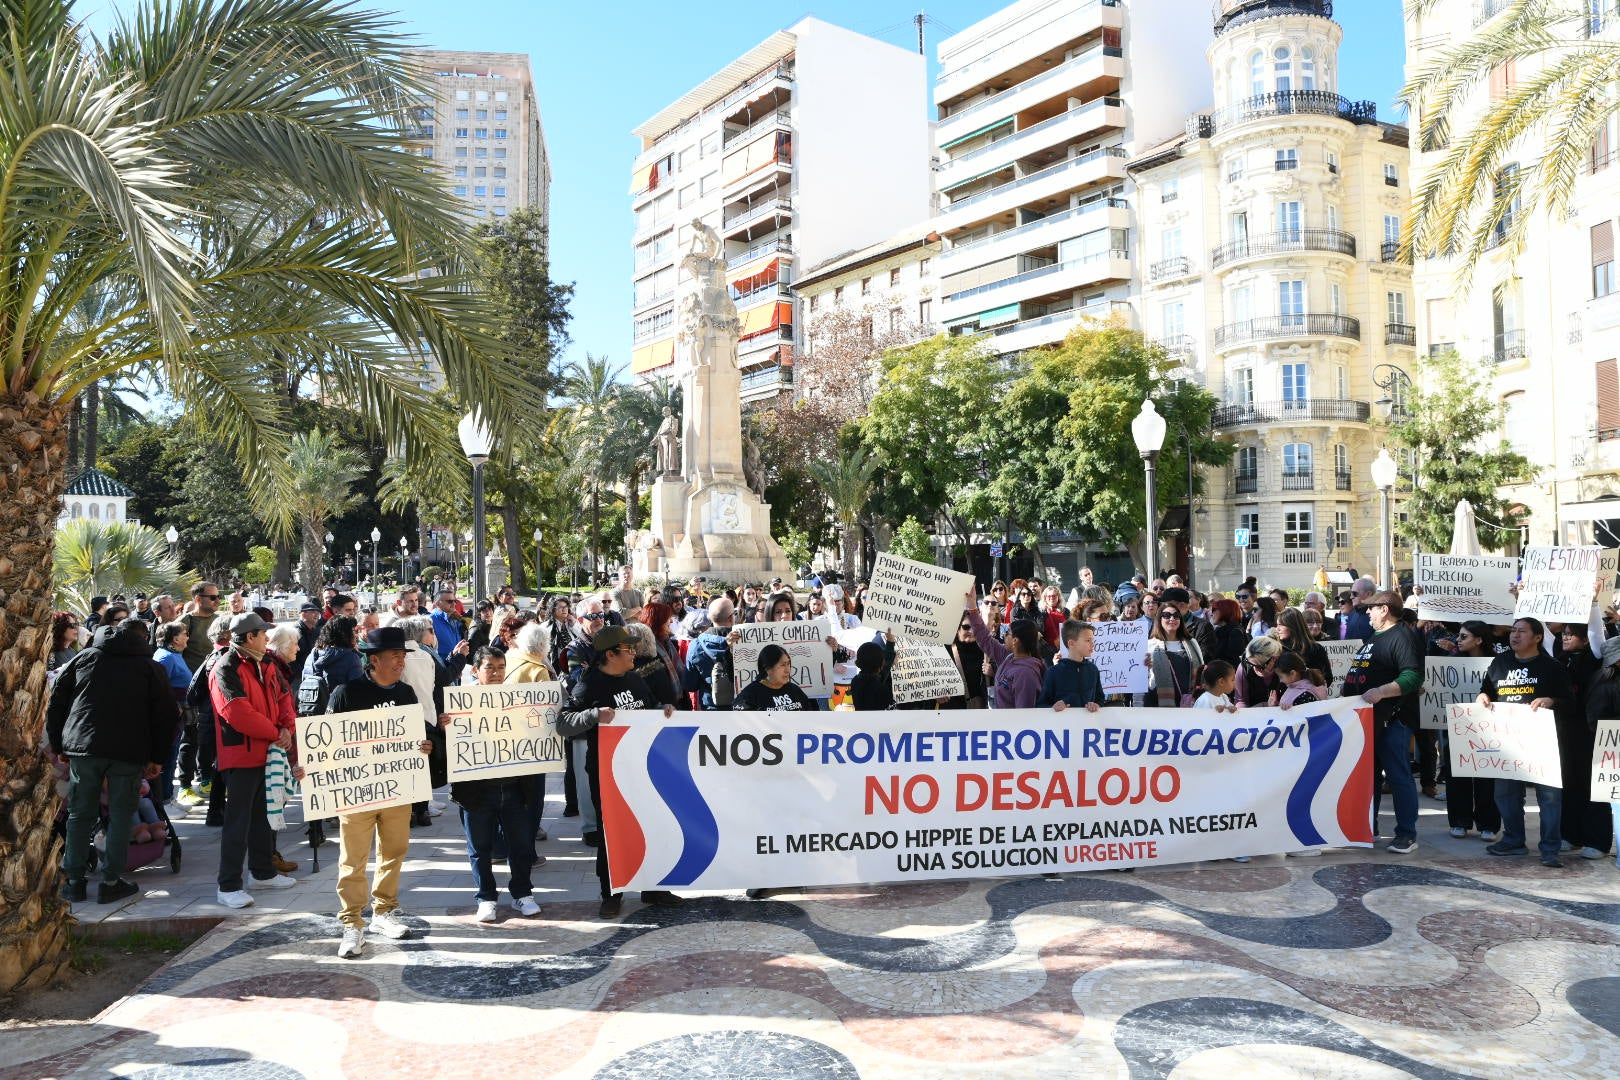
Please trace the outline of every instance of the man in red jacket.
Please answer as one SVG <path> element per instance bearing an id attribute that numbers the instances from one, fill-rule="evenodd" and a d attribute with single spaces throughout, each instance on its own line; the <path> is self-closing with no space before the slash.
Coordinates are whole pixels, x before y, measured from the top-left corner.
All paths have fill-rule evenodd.
<path id="1" fill-rule="evenodd" d="M 265 764 L 271 745 L 291 751 L 296 712 L 292 694 L 266 655 L 268 624 L 259 615 L 249 612 L 234 617 L 231 623 L 231 643 L 211 667 L 209 690 L 215 716 L 219 783 L 227 785 L 217 884 L 217 901 L 226 907 L 241 908 L 253 905 L 253 897 L 244 890 L 243 865 L 245 856 L 256 888 L 287 888 L 297 882 L 274 869 L 275 835 L 267 820 L 265 792 Z"/>

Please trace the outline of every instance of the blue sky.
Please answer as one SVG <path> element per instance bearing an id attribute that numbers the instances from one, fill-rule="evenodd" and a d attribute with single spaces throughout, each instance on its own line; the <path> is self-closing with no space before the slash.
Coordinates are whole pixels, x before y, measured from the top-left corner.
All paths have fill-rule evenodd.
<path id="1" fill-rule="evenodd" d="M 397 11 L 403 24 L 427 48 L 528 52 L 531 57 L 555 176 L 551 193 L 553 276 L 577 284 L 569 359 L 582 359 L 587 351 L 629 365 L 632 219 L 627 191 L 631 160 L 640 148 L 629 130 L 773 32 L 809 15 L 913 49 L 918 0 L 828 0 L 809 10 L 761 4 L 678 3 L 625 0 L 604 8 L 592 2 L 489 0 L 473 5 L 430 0 L 374 5 Z M 1335 15 L 1346 31 L 1341 56 L 1340 92 L 1353 99 L 1376 99 L 1383 119 L 1399 119 L 1392 104 L 1402 78 L 1403 44 L 1400 0 L 1340 0 Z M 932 66 L 935 41 L 1006 6 L 994 0 L 944 0 L 924 7 L 933 21 L 926 30 Z M 1192 0 L 1191 6 L 1202 13 L 1210 9 L 1205 0 Z M 1170 0 L 1126 0 L 1157 5 Z"/>

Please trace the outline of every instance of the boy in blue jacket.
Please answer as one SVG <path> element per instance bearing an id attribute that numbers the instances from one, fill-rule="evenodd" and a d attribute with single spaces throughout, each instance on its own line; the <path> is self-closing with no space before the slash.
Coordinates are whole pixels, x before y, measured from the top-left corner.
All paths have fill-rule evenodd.
<path id="1" fill-rule="evenodd" d="M 1099 669 L 1089 658 L 1094 651 L 1095 631 L 1091 624 L 1070 619 L 1064 623 L 1060 634 L 1069 657 L 1057 661 L 1046 673 L 1037 706 L 1050 706 L 1056 711 L 1062 711 L 1072 705 L 1086 708 L 1090 712 L 1097 712 L 1105 698 Z"/>

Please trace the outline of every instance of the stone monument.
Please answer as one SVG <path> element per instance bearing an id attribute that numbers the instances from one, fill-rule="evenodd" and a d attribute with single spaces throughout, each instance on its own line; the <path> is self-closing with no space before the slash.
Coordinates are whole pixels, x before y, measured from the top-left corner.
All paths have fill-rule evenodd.
<path id="1" fill-rule="evenodd" d="M 694 221 L 692 244 L 680 263 L 686 281 L 678 309 L 677 355 L 686 361 L 683 383 L 683 410 L 677 447 L 672 415 L 667 416 L 655 439 L 658 475 L 653 484 L 650 529 L 628 536 L 636 580 L 661 577 L 679 582 L 699 575 L 738 583 L 792 576 L 792 568 L 770 531 L 770 507 L 750 485 L 745 469 L 737 353 L 740 322 L 726 282 L 723 250 L 719 236 L 701 221 Z"/>

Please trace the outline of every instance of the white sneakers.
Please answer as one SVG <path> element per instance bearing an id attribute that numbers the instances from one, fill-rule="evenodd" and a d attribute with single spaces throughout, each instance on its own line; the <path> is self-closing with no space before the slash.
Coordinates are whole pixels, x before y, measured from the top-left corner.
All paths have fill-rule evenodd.
<path id="1" fill-rule="evenodd" d="M 540 905 L 530 896 L 526 896 L 515 901 L 513 906 L 518 915 L 526 917 L 538 916 L 541 911 Z"/>
<path id="2" fill-rule="evenodd" d="M 337 954 L 339 958 L 349 959 L 360 957 L 364 947 L 364 929 L 355 927 L 346 927 L 343 932 Z"/>
<path id="3" fill-rule="evenodd" d="M 236 909 L 246 908 L 254 905 L 254 899 L 247 891 L 239 890 L 229 892 L 216 890 L 216 902 L 223 906 Z"/>
<path id="4" fill-rule="evenodd" d="M 447 809 L 448 804 L 444 802 L 435 799 L 430 801 L 429 806 L 430 812 L 436 811 L 441 813 Z"/>
<path id="5" fill-rule="evenodd" d="M 391 939 L 403 939 L 408 937 L 410 933 L 410 928 L 402 919 L 402 913 L 396 909 L 373 915 L 369 926 Z"/>
<path id="6" fill-rule="evenodd" d="M 297 884 L 297 880 L 283 874 L 279 874 L 267 879 L 254 879 L 249 877 L 248 882 L 253 889 L 279 889 L 290 888 Z"/>
<path id="7" fill-rule="evenodd" d="M 480 923 L 494 923 L 497 919 L 497 903 L 493 901 L 487 901 L 479 900 L 477 910 L 476 921 Z"/>

